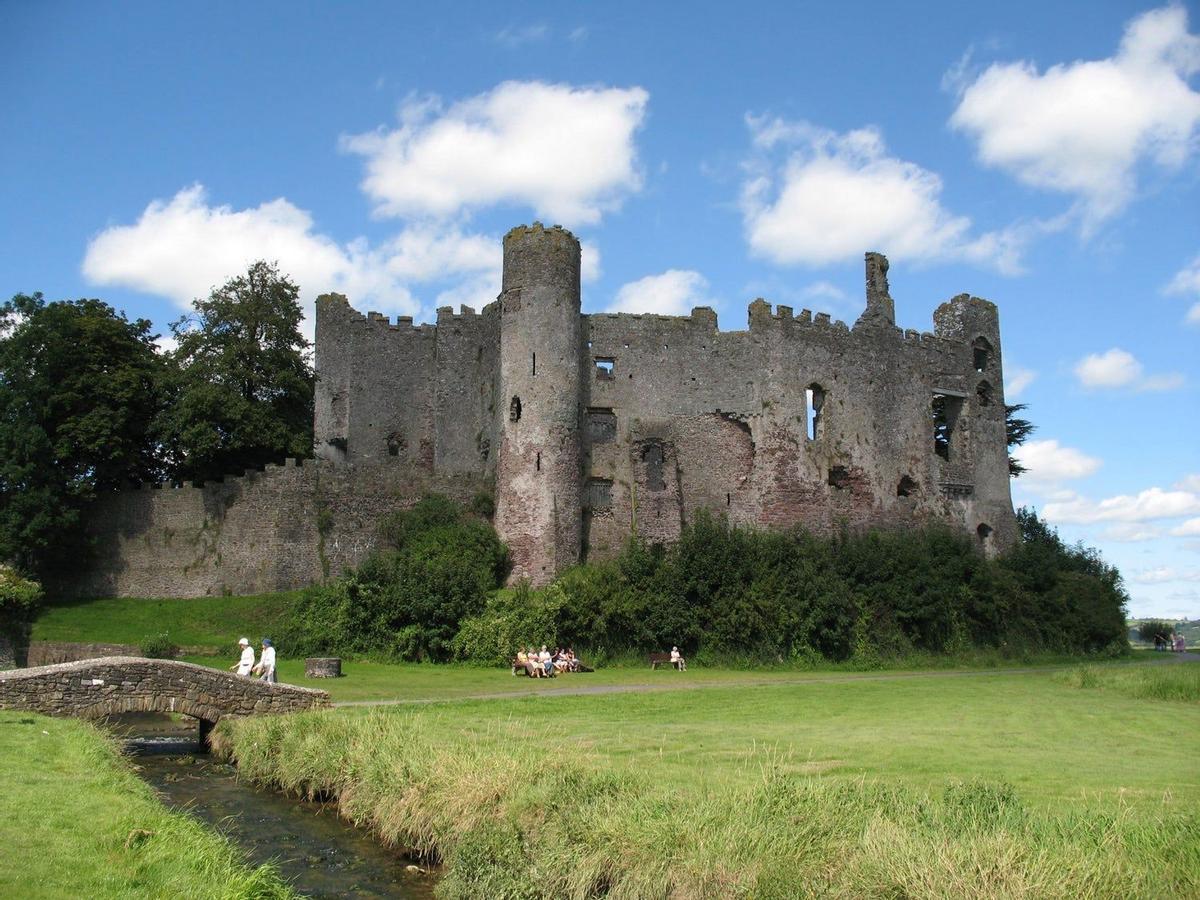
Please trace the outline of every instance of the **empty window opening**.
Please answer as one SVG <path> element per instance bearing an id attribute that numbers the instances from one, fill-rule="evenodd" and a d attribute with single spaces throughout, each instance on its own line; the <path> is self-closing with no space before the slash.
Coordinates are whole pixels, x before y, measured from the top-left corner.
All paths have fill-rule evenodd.
<path id="1" fill-rule="evenodd" d="M 726 497 L 726 501 L 727 507 L 731 505 L 731 494 L 727 492 Z"/>
<path id="2" fill-rule="evenodd" d="M 593 344 L 592 340 L 588 340 L 587 343 L 587 348 L 590 349 L 592 348 Z"/>
<path id="3" fill-rule="evenodd" d="M 613 442 L 617 435 L 617 420 L 612 408 L 590 408 L 587 413 L 588 435 L 592 445 Z"/>
<path id="4" fill-rule="evenodd" d="M 976 533 L 982 549 L 986 552 L 990 551 L 992 547 L 992 542 L 993 530 L 989 525 L 981 523 L 976 529 Z"/>
<path id="5" fill-rule="evenodd" d="M 655 442 L 645 445 L 642 451 L 642 459 L 645 469 L 647 490 L 655 492 L 664 490 L 666 486 L 663 475 L 664 461 L 664 455 L 662 446 Z"/>
<path id="6" fill-rule="evenodd" d="M 821 413 L 825 402 L 825 392 L 819 385 L 814 383 L 805 391 L 806 403 L 807 438 L 815 441 L 822 433 Z"/>
<path id="7" fill-rule="evenodd" d="M 913 479 L 906 475 L 901 478 L 897 487 L 897 497 L 910 497 L 917 489 L 918 485 Z"/>
<path id="8" fill-rule="evenodd" d="M 540 451 L 536 453 L 535 466 L 535 471 L 540 472 L 541 468 L 541 455 Z"/>
<path id="9" fill-rule="evenodd" d="M 531 375 L 536 377 L 537 371 L 537 367 L 536 352 L 532 353 L 531 368 Z"/>
<path id="10" fill-rule="evenodd" d="M 943 394 L 935 394 L 931 404 L 933 427 L 934 448 L 935 454 L 947 461 L 951 459 L 954 432 L 962 406 L 962 398 Z"/>
<path id="11" fill-rule="evenodd" d="M 514 395 L 511 400 L 510 404 L 509 417 L 511 422 L 519 422 L 522 411 L 522 405 L 519 396 Z"/>
<path id="12" fill-rule="evenodd" d="M 387 449 L 389 455 L 395 457 L 399 456 L 402 450 L 406 449 L 406 442 L 400 432 L 391 432 L 387 438 Z"/>
<path id="13" fill-rule="evenodd" d="M 831 466 L 828 472 L 827 481 L 828 485 L 837 489 L 844 489 L 850 486 L 850 476 L 848 470 L 845 466 Z"/>
<path id="14" fill-rule="evenodd" d="M 982 373 L 987 367 L 992 347 L 989 341 L 983 337 L 978 337 L 972 342 L 974 367 L 976 371 Z"/>
<path id="15" fill-rule="evenodd" d="M 594 510 L 609 509 L 612 505 L 612 480 L 593 478 L 589 480 L 587 497 L 589 509 Z"/>
<path id="16" fill-rule="evenodd" d="M 596 380 L 612 380 L 614 377 L 615 359 L 611 358 L 597 357 L 594 359 L 595 365 L 595 374 Z"/>
<path id="17" fill-rule="evenodd" d="M 977 394 L 978 402 L 981 407 L 987 407 L 991 405 L 992 401 L 992 388 L 989 382 L 985 381 L 981 381 L 977 388 Z"/>

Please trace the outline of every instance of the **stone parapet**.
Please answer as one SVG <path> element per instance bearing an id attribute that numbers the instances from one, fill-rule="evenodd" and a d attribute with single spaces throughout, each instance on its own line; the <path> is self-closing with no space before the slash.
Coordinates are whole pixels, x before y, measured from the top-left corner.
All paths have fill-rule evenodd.
<path id="1" fill-rule="evenodd" d="M 283 684 L 272 684 L 185 662 L 127 657 L 107 657 L 66 663 L 0 672 L 0 708 L 32 711 L 48 715 L 99 718 L 117 713 L 154 711 L 188 715 L 211 723 L 223 717 L 286 713 L 329 706 L 328 692 Z"/>

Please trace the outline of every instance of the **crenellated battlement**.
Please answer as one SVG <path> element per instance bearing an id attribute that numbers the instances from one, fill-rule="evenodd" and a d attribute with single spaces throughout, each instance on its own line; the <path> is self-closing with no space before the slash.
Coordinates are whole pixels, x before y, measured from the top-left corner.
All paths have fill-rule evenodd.
<path id="1" fill-rule="evenodd" d="M 94 530 L 107 554 L 80 593 L 161 596 L 263 591 L 297 587 L 355 564 L 373 550 L 377 523 L 385 514 L 431 490 L 466 500 L 487 489 L 496 497 L 495 525 L 512 553 L 514 575 L 542 583 L 581 559 L 611 556 L 631 537 L 668 543 L 702 510 L 744 525 L 832 533 L 841 529 L 903 528 L 939 521 L 961 529 L 990 554 L 1017 539 L 1008 478 L 999 314 L 994 303 L 968 294 L 956 295 L 933 310 L 931 330 L 896 327 L 886 256 L 866 253 L 864 311 L 850 324 L 825 312 L 755 299 L 747 305 L 747 328 L 721 332 L 716 310 L 702 305 L 681 316 L 581 311 L 581 246 L 570 230 L 534 222 L 504 235 L 501 295 L 483 308 L 440 306 L 432 323 L 355 310 L 342 294 L 323 294 L 316 302 L 315 460 L 288 459 L 205 483 L 140 486 L 97 505 Z"/>

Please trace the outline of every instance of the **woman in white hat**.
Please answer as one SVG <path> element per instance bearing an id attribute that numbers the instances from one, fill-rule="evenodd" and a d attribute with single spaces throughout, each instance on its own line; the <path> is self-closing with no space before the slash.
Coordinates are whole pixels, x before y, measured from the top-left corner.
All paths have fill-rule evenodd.
<path id="1" fill-rule="evenodd" d="M 241 654 L 239 662 L 229 668 L 232 670 L 236 670 L 236 674 L 240 676 L 249 676 L 255 664 L 255 656 L 254 651 L 246 637 L 241 637 L 238 643 L 241 650 Z"/>

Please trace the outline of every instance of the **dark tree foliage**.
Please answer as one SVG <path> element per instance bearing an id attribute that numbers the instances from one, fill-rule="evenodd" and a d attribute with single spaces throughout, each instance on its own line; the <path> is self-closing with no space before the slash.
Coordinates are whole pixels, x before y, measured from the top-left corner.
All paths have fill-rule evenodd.
<path id="1" fill-rule="evenodd" d="M 417 661 L 449 659 L 452 641 L 463 619 L 481 612 L 489 594 L 501 585 L 507 569 L 507 551 L 490 525 L 440 496 L 426 497 L 412 509 L 395 513 L 383 522 L 380 532 L 384 547 L 353 572 L 349 572 L 332 583 L 308 590 L 300 599 L 279 642 L 293 653 L 378 653 L 391 657 Z"/>
<path id="2" fill-rule="evenodd" d="M 98 299 L 46 303 L 41 294 L 18 295 L 0 307 L 0 558 L 43 578 L 81 552 L 81 515 L 88 502 L 99 492 L 125 487 L 126 482 L 152 479 L 161 475 L 162 459 L 152 436 L 152 423 L 161 410 L 164 360 L 155 350 L 149 320 L 131 321 Z"/>
<path id="3" fill-rule="evenodd" d="M 1158 638 L 1168 638 L 1174 635 L 1176 624 L 1162 620 L 1146 620 L 1138 625 L 1138 635 L 1141 640 L 1152 644 Z"/>
<path id="4" fill-rule="evenodd" d="M 194 311 L 171 325 L 178 344 L 171 405 L 158 424 L 178 479 L 202 480 L 236 473 L 287 457 L 309 457 L 312 452 L 313 375 L 308 353 L 309 343 L 300 335 L 301 310 L 298 287 L 270 263 L 259 261 L 194 305 Z"/>
<path id="5" fill-rule="evenodd" d="M 546 588 L 496 591 L 506 572 L 506 553 L 490 526 L 444 498 L 432 497 L 390 519 L 381 531 L 384 548 L 358 569 L 303 595 L 282 638 L 293 653 L 378 654 L 408 659 L 441 660 L 453 656 L 490 663 L 507 661 L 519 646 L 550 644 L 609 654 L 656 651 L 678 644 L 686 653 L 769 662 L 823 658 L 872 665 L 915 652 L 958 653 L 973 647 L 993 648 L 1008 656 L 1043 650 L 1078 653 L 1125 652 L 1124 590 L 1118 573 L 1089 548 L 1065 545 L 1032 511 L 1018 513 L 1025 541 L 1005 558 L 989 561 L 970 537 L 946 528 L 817 537 L 802 531 L 760 531 L 730 526 L 725 520 L 700 513 L 683 529 L 677 544 L 664 548 L 631 540 L 615 560 L 574 567 Z"/>
<path id="6" fill-rule="evenodd" d="M 1010 451 L 1015 447 L 1022 445 L 1038 427 L 1025 419 L 1016 416 L 1027 408 L 1027 404 L 1005 404 L 1007 446 Z M 1008 465 L 1010 477 L 1018 477 L 1026 472 L 1027 468 L 1020 463 L 1010 454 L 1008 458 Z"/>

